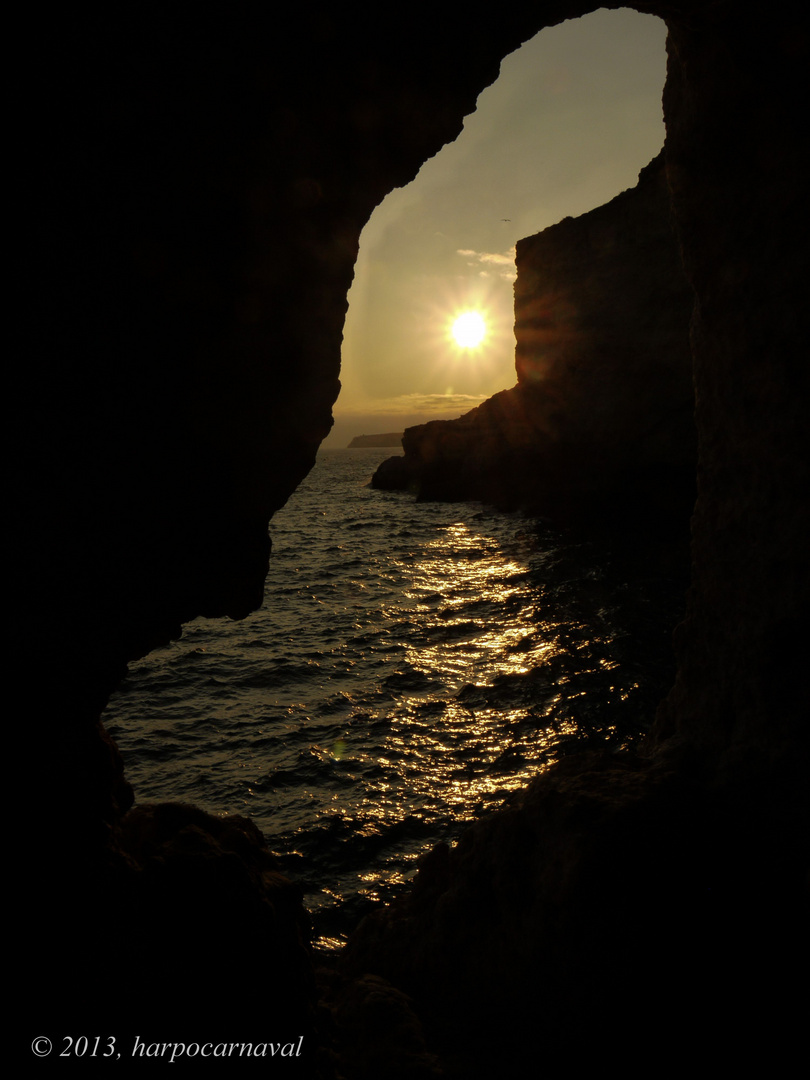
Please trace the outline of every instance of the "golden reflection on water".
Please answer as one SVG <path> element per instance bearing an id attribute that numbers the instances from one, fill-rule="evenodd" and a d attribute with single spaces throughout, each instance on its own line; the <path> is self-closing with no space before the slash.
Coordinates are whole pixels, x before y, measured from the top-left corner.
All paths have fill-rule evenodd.
<path id="1" fill-rule="evenodd" d="M 401 569 L 410 571 L 413 583 L 404 595 L 415 602 L 424 626 L 427 643 L 416 646 L 409 644 L 406 658 L 414 670 L 441 675 L 449 690 L 458 690 L 467 680 L 471 667 L 475 668 L 477 678 L 486 681 L 499 674 L 526 673 L 554 648 L 551 642 L 534 643 L 529 651 L 520 651 L 521 643 L 530 641 L 529 633 L 536 637 L 539 626 L 528 626 L 508 615 L 509 599 L 525 594 L 527 565 L 505 556 L 492 539 L 475 533 L 465 523 L 456 523 L 426 547 L 421 559 L 407 566 L 400 564 Z M 481 609 L 481 618 L 470 620 L 471 600 Z M 442 598 L 441 608 L 436 606 L 435 597 Z"/>
<path id="2" fill-rule="evenodd" d="M 527 719 L 527 702 L 514 707 L 464 704 L 464 691 L 491 687 L 495 680 L 535 673 L 561 652 L 557 623 L 542 621 L 527 603 L 527 563 L 503 552 L 495 540 L 460 522 L 445 529 L 412 560 L 396 562 L 396 569 L 410 581 L 404 596 L 419 624 L 419 634 L 402 635 L 406 670 L 423 675 L 431 684 L 429 689 L 400 687 L 398 705 L 389 713 L 390 729 L 372 750 L 353 745 L 348 735 L 336 744 L 335 755 L 354 760 L 358 768 L 380 767 L 386 775 L 362 801 L 363 835 L 373 836 L 408 817 L 428 816 L 434 807 L 449 808 L 456 821 L 470 820 L 482 806 L 492 805 L 518 790 L 539 772 L 538 757 L 546 768 L 556 756 L 554 750 L 561 737 L 576 734 L 577 724 L 571 719 L 544 730 L 542 724 L 560 698 L 559 692 L 547 692 L 541 702 L 533 703 L 525 767 L 520 767 Z M 380 864 L 360 875 L 360 893 L 372 900 L 412 875 L 421 852 L 399 853 L 399 861 L 412 864 L 407 872 Z M 394 624 L 403 611 L 401 605 L 383 612 Z M 526 622 L 527 612 L 535 615 L 530 624 Z"/>

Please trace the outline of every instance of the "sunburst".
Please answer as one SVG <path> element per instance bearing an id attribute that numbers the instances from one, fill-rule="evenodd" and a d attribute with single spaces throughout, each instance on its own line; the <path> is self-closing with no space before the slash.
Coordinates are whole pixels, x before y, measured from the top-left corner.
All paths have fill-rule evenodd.
<path id="1" fill-rule="evenodd" d="M 473 349 L 480 345 L 485 339 L 487 332 L 487 326 L 483 315 L 478 310 L 468 310 L 457 316 L 454 320 L 451 327 L 451 333 L 454 340 L 459 347 L 465 349 Z"/>

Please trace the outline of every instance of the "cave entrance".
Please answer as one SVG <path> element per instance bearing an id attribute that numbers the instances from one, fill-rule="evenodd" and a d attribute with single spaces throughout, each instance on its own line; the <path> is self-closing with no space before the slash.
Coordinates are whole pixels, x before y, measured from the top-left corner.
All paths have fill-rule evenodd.
<path id="1" fill-rule="evenodd" d="M 579 616 L 539 617 L 537 611 L 559 611 L 559 597 L 538 593 L 531 566 L 532 542 L 498 513 L 435 503 L 427 514 L 415 514 L 409 501 L 367 491 L 369 457 L 357 456 L 347 485 L 345 444 L 356 435 L 462 411 L 514 382 L 512 296 L 514 242 L 568 215 L 583 213 L 628 187 L 661 147 L 664 25 L 631 11 L 601 12 L 543 32 L 503 63 L 503 76 L 482 98 L 463 135 L 423 168 L 415 182 L 386 198 L 364 233 L 346 337 L 346 388 L 331 443 L 341 448 L 342 462 L 326 453 L 272 524 L 274 552 L 264 607 L 240 622 L 199 618 L 185 626 L 183 638 L 131 665 L 129 676 L 110 702 L 104 722 L 126 756 L 127 770 L 142 801 L 183 800 L 220 814 L 244 813 L 257 822 L 289 873 L 304 885 L 323 940 L 337 939 L 372 904 L 391 897 L 410 873 L 418 855 L 460 823 L 497 804 L 557 752 L 543 732 L 553 719 L 556 734 L 573 740 L 585 732 L 557 691 L 539 683 L 541 665 L 557 664 L 553 678 L 576 686 L 577 699 L 592 695 L 597 705 L 634 695 L 635 687 L 622 682 L 611 652 L 619 623 L 570 647 L 562 639 Z M 484 350 L 447 349 L 447 325 L 462 307 L 485 302 L 489 336 Z M 613 591 L 593 575 L 582 603 L 604 613 Z M 587 661 L 588 690 L 567 666 L 573 654 Z M 532 84 L 547 105 L 524 101 Z"/>
<path id="2" fill-rule="evenodd" d="M 658 153 L 665 140 L 661 101 L 666 66 L 664 21 L 629 9 L 601 10 L 544 30 L 502 61 L 500 78 L 479 96 L 476 112 L 467 117 L 462 135 L 424 165 L 412 183 L 391 193 L 375 211 L 362 234 L 344 334 L 340 397 L 334 409 L 335 426 L 324 446 L 343 447 L 356 435 L 399 431 L 412 424 L 457 416 L 515 382 L 513 321 L 514 246 L 517 240 L 534 234 L 566 217 L 583 214 L 636 184 L 639 171 Z M 458 347 L 449 331 L 455 318 L 469 310 L 483 313 L 487 326 L 485 340 L 476 348 Z"/>

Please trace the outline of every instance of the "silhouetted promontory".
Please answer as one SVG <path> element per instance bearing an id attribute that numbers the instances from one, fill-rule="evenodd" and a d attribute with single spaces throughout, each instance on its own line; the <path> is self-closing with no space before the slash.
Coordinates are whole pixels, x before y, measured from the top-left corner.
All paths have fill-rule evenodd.
<path id="1" fill-rule="evenodd" d="M 348 448 L 381 448 L 398 446 L 402 446 L 402 432 L 396 433 L 389 433 L 355 436 L 348 445 Z"/>

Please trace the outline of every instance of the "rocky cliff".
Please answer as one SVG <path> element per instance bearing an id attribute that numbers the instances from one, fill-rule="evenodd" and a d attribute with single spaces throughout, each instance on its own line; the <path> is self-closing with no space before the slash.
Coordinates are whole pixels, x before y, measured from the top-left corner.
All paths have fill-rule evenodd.
<path id="1" fill-rule="evenodd" d="M 373 481 L 380 488 L 409 488 L 421 498 L 477 499 L 509 506 L 525 506 L 554 517 L 609 517 L 633 527 L 643 517 L 686 518 L 692 507 L 697 456 L 689 331 L 694 297 L 684 274 L 673 225 L 663 153 L 640 174 L 638 186 L 575 220 L 569 218 L 517 244 L 515 293 L 516 387 L 498 394 L 456 421 L 438 421 L 408 429 L 403 439 L 404 457 L 383 462 Z"/>
<path id="2" fill-rule="evenodd" d="M 300 909 L 248 827 L 157 809 L 152 823 L 125 816 L 133 797 L 98 714 L 125 665 L 199 614 L 241 616 L 258 602 L 269 551 L 266 523 L 310 466 L 338 389 L 340 334 L 359 231 L 376 203 L 455 135 L 503 56 L 545 25 L 587 13 L 591 4 L 561 1 L 499 9 L 482 26 L 461 3 L 411 8 L 394 33 L 359 9 L 314 4 L 276 16 L 266 4 L 221 11 L 119 6 L 103 20 L 71 8 L 29 28 L 24 117 L 31 143 L 15 162 L 30 169 L 25 237 L 32 277 L 14 393 L 15 575 L 23 596 L 12 628 L 25 663 L 12 666 L 29 741 L 14 767 L 26 784 L 26 914 L 34 931 L 26 991 L 33 1035 L 147 1030 L 201 1039 L 218 1029 L 251 1039 L 270 1016 L 312 1033 L 319 1023 Z M 806 865 L 806 686 L 799 633 L 807 610 L 807 373 L 801 312 L 806 301 L 805 176 L 799 144 L 807 55 L 795 4 L 637 3 L 669 25 L 665 164 L 678 242 L 695 303 L 691 334 L 699 456 L 689 611 L 677 639 L 678 675 L 644 759 L 583 764 L 574 777 L 559 771 L 516 807 L 427 865 L 408 905 L 364 932 L 351 954 L 365 1011 L 352 1030 L 409 1029 L 401 994 L 375 990 L 374 965 L 413 994 L 424 1019 L 448 1017 L 431 1032 L 448 1071 L 487 1030 L 491 1062 L 499 1046 L 542 1066 L 545 1045 L 594 1065 L 614 1051 L 626 1070 L 638 1054 L 647 1072 L 678 1047 L 689 1062 L 730 1068 L 762 1049 L 770 1073 L 788 1070 L 780 1055 L 801 1029 L 795 1011 Z M 578 1028 L 556 1027 L 555 984 Z M 306 1067 L 333 1071 L 328 1055 Z"/>

